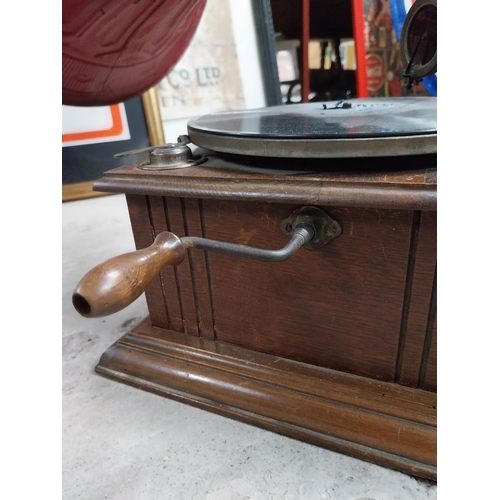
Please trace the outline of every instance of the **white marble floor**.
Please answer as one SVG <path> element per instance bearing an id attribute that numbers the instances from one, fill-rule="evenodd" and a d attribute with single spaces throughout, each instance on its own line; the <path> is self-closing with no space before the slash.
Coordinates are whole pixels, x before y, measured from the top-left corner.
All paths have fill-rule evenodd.
<path id="1" fill-rule="evenodd" d="M 64 203 L 62 209 L 63 231 L 62 335 L 63 397 L 63 499 L 171 500 L 238 500 L 242 499 L 271 500 L 329 499 L 340 500 L 420 500 L 437 498 L 437 485 L 408 476 L 222 417 L 103 378 L 93 371 L 103 351 L 148 313 L 143 297 L 124 310 L 112 316 L 98 319 L 82 319 L 71 306 L 71 294 L 78 280 L 92 267 L 108 258 L 134 249 L 133 241 L 124 196 L 114 196 Z"/>

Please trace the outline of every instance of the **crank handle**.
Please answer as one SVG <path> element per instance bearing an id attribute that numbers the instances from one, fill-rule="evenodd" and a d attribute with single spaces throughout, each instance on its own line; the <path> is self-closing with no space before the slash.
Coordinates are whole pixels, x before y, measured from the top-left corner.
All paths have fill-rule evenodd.
<path id="1" fill-rule="evenodd" d="M 299 209 L 281 224 L 282 230 L 290 237 L 290 241 L 280 250 L 269 250 L 197 237 L 188 236 L 180 238 L 167 231 L 158 234 L 151 246 L 112 258 L 94 268 L 83 277 L 76 287 L 72 298 L 73 306 L 82 316 L 90 318 L 109 315 L 124 309 L 138 298 L 164 266 L 170 265 L 175 266 L 183 262 L 189 248 L 197 248 L 209 251 L 270 262 L 276 262 L 288 259 L 302 246 L 311 249 L 317 249 L 341 233 L 340 225 L 331 219 L 322 211 L 312 206 L 309 210 Z"/>

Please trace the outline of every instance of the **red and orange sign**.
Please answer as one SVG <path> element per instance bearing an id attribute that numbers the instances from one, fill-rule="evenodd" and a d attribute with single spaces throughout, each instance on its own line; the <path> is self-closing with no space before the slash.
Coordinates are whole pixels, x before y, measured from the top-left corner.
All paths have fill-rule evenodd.
<path id="1" fill-rule="evenodd" d="M 79 145 L 131 139 L 124 105 L 122 103 L 108 106 L 90 107 L 83 107 L 63 106 L 62 127 L 62 140 L 63 146 Z"/>

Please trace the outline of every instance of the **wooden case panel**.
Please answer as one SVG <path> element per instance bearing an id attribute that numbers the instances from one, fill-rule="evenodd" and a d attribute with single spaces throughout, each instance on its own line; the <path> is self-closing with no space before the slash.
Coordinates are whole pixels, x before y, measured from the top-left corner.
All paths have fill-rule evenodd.
<path id="1" fill-rule="evenodd" d="M 415 212 L 412 240 L 412 247 L 409 257 L 407 299 L 402 328 L 402 332 L 395 381 L 407 386 L 423 388 L 424 385 L 436 389 L 435 367 L 436 353 L 431 349 L 436 336 L 435 326 L 436 310 L 437 270 L 436 272 L 437 258 L 436 252 L 437 242 L 437 212 Z M 429 378 L 426 383 L 426 376 L 427 370 Z"/>
<path id="2" fill-rule="evenodd" d="M 343 234 L 317 251 L 301 250 L 289 260 L 278 263 L 266 263 L 211 253 L 209 257 L 212 277 L 215 315 L 216 339 L 250 349 L 316 365 L 388 381 L 394 380 L 400 334 L 412 225 L 412 212 L 404 211 L 322 208 L 343 226 Z M 203 204 L 206 229 L 209 238 L 266 248 L 281 248 L 289 240 L 279 230 L 279 222 L 299 207 L 292 205 L 241 203 L 205 200 Z"/>
<path id="3" fill-rule="evenodd" d="M 209 339 L 214 339 L 214 326 L 208 258 L 202 250 L 188 250 L 188 258 L 178 266 L 164 268 L 159 275 L 147 288 L 145 293 L 152 324 L 155 326 Z M 199 200 L 131 195 L 127 195 L 129 210 L 134 237 L 138 249 L 151 245 L 156 235 L 163 231 L 169 231 L 180 237 L 187 236 L 204 236 L 203 223 Z"/>
<path id="4" fill-rule="evenodd" d="M 183 263 L 173 268 L 167 266 L 145 292 L 153 325 L 209 339 L 232 343 L 253 350 L 342 371 L 436 391 L 435 275 L 436 255 L 436 213 L 429 212 L 321 207 L 343 226 L 343 234 L 318 251 L 299 250 L 290 260 L 279 263 L 266 263 L 191 249 Z M 281 248 L 289 240 L 279 230 L 279 222 L 299 207 L 295 205 L 170 198 L 129 195 L 130 215 L 138 249 L 150 245 L 157 233 L 168 229 L 179 236 L 191 235 L 265 248 Z"/>
<path id="5" fill-rule="evenodd" d="M 127 202 L 136 248 L 139 249 L 147 247 L 151 245 L 156 235 L 152 221 L 151 210 L 151 201 L 149 197 L 137 195 L 127 195 Z M 154 278 L 145 291 L 145 295 L 151 320 L 154 325 L 164 328 L 172 328 L 172 324 L 169 318 L 166 306 L 166 300 L 164 294 L 163 272 Z"/>

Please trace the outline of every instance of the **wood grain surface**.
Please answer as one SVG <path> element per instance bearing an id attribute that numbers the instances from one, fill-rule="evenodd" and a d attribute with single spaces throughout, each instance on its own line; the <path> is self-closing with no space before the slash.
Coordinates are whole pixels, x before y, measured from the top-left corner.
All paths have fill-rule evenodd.
<path id="1" fill-rule="evenodd" d="M 200 166 L 174 170 L 144 171 L 136 168 L 136 164 L 129 164 L 106 173 L 104 177 L 95 183 L 94 190 L 171 197 L 288 203 L 366 208 L 412 210 L 436 210 L 437 198 L 436 155 L 423 155 L 416 157 L 396 158 L 316 160 L 288 160 L 219 155 L 209 156 L 207 161 Z"/>
<path id="2" fill-rule="evenodd" d="M 301 250 L 289 260 L 279 263 L 253 262 L 216 254 L 210 255 L 217 338 L 243 347 L 308 363 L 388 381 L 393 381 L 400 331 L 410 238 L 412 213 L 407 211 L 382 211 L 321 207 L 343 227 L 342 235 L 316 251 Z M 298 206 L 205 201 L 205 222 L 209 238 L 261 247 L 279 248 L 288 238 L 279 231 L 279 222 L 295 210 Z"/>

